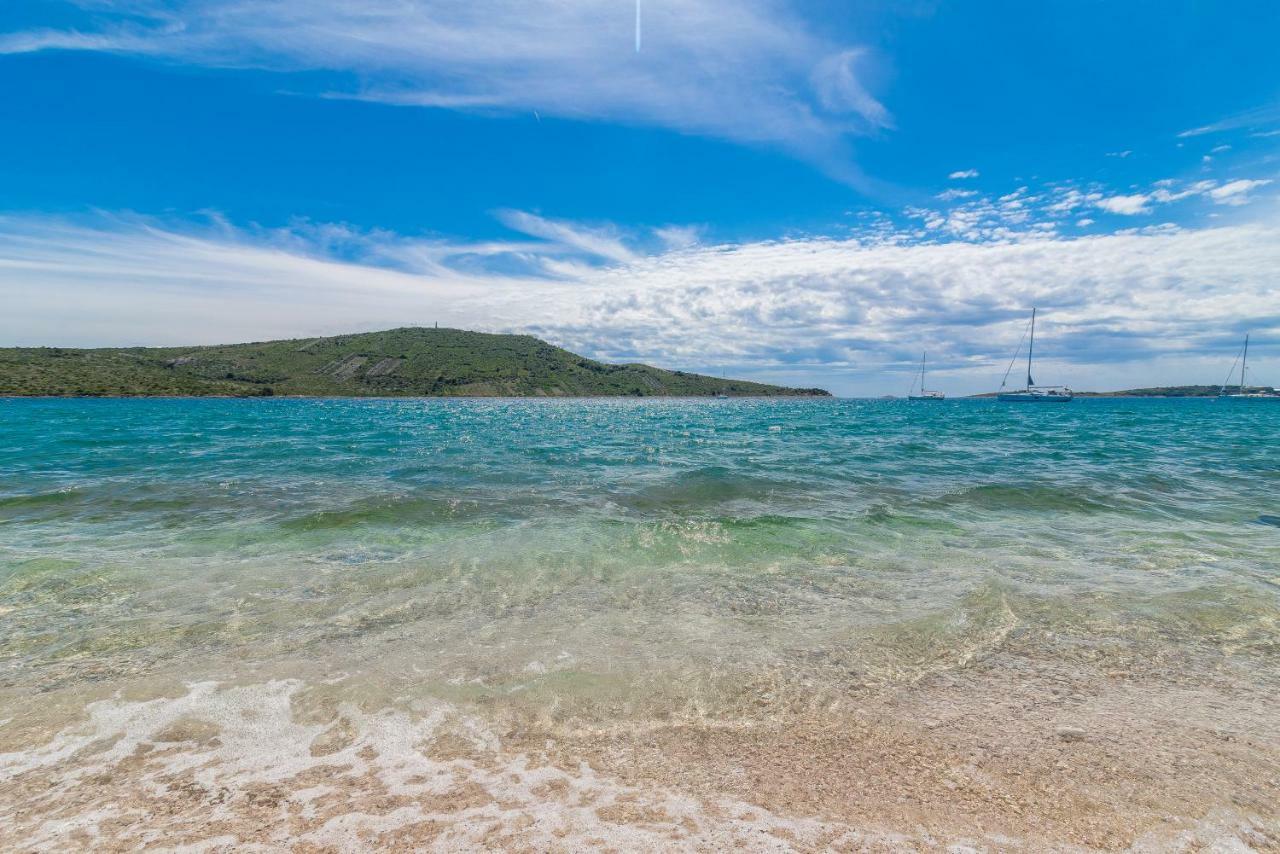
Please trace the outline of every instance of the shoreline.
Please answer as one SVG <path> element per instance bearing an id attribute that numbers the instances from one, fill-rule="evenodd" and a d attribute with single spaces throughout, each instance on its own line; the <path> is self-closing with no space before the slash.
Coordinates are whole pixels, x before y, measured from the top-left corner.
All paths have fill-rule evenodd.
<path id="1" fill-rule="evenodd" d="M 1270 726 L 1269 687 L 1196 679 L 1184 685 L 1124 674 L 1048 672 L 1028 680 L 1022 656 L 1000 654 L 971 672 L 943 671 L 918 683 L 851 697 L 831 708 L 762 714 L 753 720 L 548 720 L 543 717 L 422 698 L 405 703 L 362 702 L 320 682 L 284 676 L 266 681 L 201 682 L 89 705 L 87 719 L 15 751 L 14 736 L 0 727 L 0 813 L 10 816 L 0 842 L 127 849 L 141 844 L 190 845 L 209 851 L 256 843 L 272 850 L 365 850 L 401 847 L 524 847 L 561 851 L 610 845 L 626 849 L 704 850 L 727 845 L 750 850 L 950 850 L 953 845 L 1028 851 L 1191 851 L 1209 847 L 1268 849 L 1280 844 L 1280 782 L 1273 776 L 1280 750 Z"/>
<path id="2" fill-rule="evenodd" d="M 831 394 L 821 395 L 729 395 L 725 398 L 709 395 L 593 395 L 585 396 L 563 395 L 318 395 L 289 395 L 283 394 L 261 395 L 10 395 L 0 394 L 0 400 L 195 400 L 203 399 L 260 401 L 265 400 L 335 400 L 346 401 L 369 400 L 393 401 L 398 400 L 511 400 L 562 401 L 619 400 L 757 400 L 764 401 L 797 399 L 808 400 L 855 400 L 861 398 L 841 398 Z"/>

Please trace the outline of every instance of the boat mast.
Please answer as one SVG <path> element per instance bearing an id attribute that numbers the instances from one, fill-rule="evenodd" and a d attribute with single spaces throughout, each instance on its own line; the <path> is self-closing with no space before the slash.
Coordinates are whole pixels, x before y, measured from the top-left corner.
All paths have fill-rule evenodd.
<path id="1" fill-rule="evenodd" d="M 923 395 L 925 391 L 925 363 L 927 351 L 922 351 L 922 360 L 920 380 L 921 394 Z"/>
<path id="2" fill-rule="evenodd" d="M 1247 356 L 1249 341 L 1249 335 L 1247 332 L 1243 350 L 1241 368 L 1240 394 L 1245 394 L 1246 380 L 1245 375 L 1247 367 Z"/>
<path id="3" fill-rule="evenodd" d="M 1028 391 L 1034 384 L 1032 373 L 1032 355 L 1034 347 L 1035 320 L 1036 316 L 1036 308 L 1033 307 L 1033 312 L 1031 322 L 1030 340 L 1029 343 L 1027 365 L 1027 385 Z"/>

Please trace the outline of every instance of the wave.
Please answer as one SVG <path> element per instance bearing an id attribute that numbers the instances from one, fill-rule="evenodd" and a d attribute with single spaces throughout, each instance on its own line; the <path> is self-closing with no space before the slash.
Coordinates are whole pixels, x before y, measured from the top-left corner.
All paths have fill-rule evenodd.
<path id="1" fill-rule="evenodd" d="M 0 495 L 0 519 L 16 521 L 26 519 L 28 515 L 49 512 L 50 508 L 57 508 L 82 502 L 85 496 L 82 490 L 68 487 L 42 492 L 5 495 Z"/>
<path id="2" fill-rule="evenodd" d="M 390 526 L 494 516 L 496 508 L 493 502 L 469 499 L 410 495 L 406 496 L 368 498 L 340 508 L 317 510 L 286 518 L 277 524 L 282 530 L 298 532 L 347 529 L 365 526 Z"/>
<path id="3" fill-rule="evenodd" d="M 774 478 L 746 474 L 721 466 L 708 466 L 677 474 L 629 492 L 615 493 L 610 498 L 621 506 L 636 510 L 670 510 L 693 511 L 737 501 L 748 501 L 764 503 L 805 495 L 811 487 L 810 483 L 796 477 Z"/>
<path id="4" fill-rule="evenodd" d="M 989 483 L 963 488 L 923 502 L 925 506 L 941 509 L 952 508 L 964 508 L 1032 513 L 1067 512 L 1085 514 L 1097 514 L 1123 508 L 1115 490 L 1104 490 L 1091 484 L 1069 483 Z"/>

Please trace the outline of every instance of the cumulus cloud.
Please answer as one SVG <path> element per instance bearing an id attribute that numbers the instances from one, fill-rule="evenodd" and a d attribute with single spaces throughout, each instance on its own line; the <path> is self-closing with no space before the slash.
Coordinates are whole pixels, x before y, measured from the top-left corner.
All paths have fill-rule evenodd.
<path id="1" fill-rule="evenodd" d="M 1256 188 L 1273 183 L 1269 180 L 1240 179 L 1207 190 L 1208 195 L 1215 203 L 1236 206 L 1246 204 L 1249 200 L 1249 194 Z"/>
<path id="2" fill-rule="evenodd" d="M 908 364 L 925 343 L 954 387 L 983 390 L 1016 341 L 1031 304 L 1044 312 L 1045 359 L 1056 379 L 1070 379 L 1075 366 L 1221 353 L 1247 319 L 1261 341 L 1280 330 L 1271 272 L 1280 267 L 1280 223 L 1189 230 L 1166 228 L 1070 239 L 1032 230 L 1022 240 L 920 243 L 909 235 L 845 238 L 818 237 L 726 245 L 685 245 L 648 254 L 611 248 L 633 238 L 619 233 L 598 242 L 602 230 L 508 212 L 504 218 L 525 234 L 510 241 L 459 243 L 322 225 L 252 232 L 219 221 L 197 230 L 139 218 L 108 218 L 84 222 L 22 217 L 0 218 L 0 296 L 6 307 L 0 326 L 5 343 L 81 345 L 209 343 L 313 335 L 430 322 L 482 330 L 531 332 L 591 356 L 688 368 L 729 364 L 758 377 L 784 376 L 851 391 L 839 377 Z"/>
<path id="3" fill-rule="evenodd" d="M 951 179 L 967 179 L 980 177 L 977 169 L 968 169 L 951 172 L 948 177 Z"/>
<path id="4" fill-rule="evenodd" d="M 859 178 L 846 145 L 847 136 L 891 126 L 889 111 L 868 91 L 861 69 L 874 59 L 865 48 L 833 43 L 810 27 L 798 12 L 778 0 L 669 0 L 646 9 L 644 51 L 632 50 L 634 18 L 627 4 L 610 0 L 363 0 L 83 0 L 101 26 L 94 32 L 33 30 L 0 35 L 0 54 L 67 48 L 143 55 L 179 62 L 291 72 L 321 70 L 349 73 L 353 88 L 333 94 L 408 105 L 490 112 L 530 111 L 576 119 L 599 119 L 648 124 L 745 143 L 780 147 L 851 183 Z"/>
<path id="5" fill-rule="evenodd" d="M 1146 194 L 1129 194 L 1127 195 L 1116 195 L 1100 199 L 1096 202 L 1096 206 L 1108 212 L 1123 215 L 1132 215 L 1149 213 L 1151 197 Z"/>
<path id="6" fill-rule="evenodd" d="M 1147 190 L 1119 192 L 1098 183 L 1053 182 L 1036 187 L 1022 186 L 1002 195 L 987 195 L 974 190 L 950 188 L 933 196 L 940 204 L 928 206 L 909 206 L 904 211 L 905 216 L 917 224 L 914 229 L 894 235 L 877 235 L 886 240 L 909 238 L 916 241 L 960 240 L 968 242 L 1019 242 L 1057 237 L 1064 222 L 1074 220 L 1077 227 L 1094 225 L 1094 212 L 1099 210 L 1133 219 L 1156 213 L 1161 206 L 1183 201 L 1199 199 L 1217 204 L 1243 205 L 1255 200 L 1252 191 L 1269 183 L 1272 179 L 1243 179 L 1227 184 L 1208 179 L 1191 182 L 1169 178 L 1156 181 Z M 1148 230 L 1167 226 L 1143 224 L 1137 227 Z"/>
<path id="7" fill-rule="evenodd" d="M 1155 205 L 1172 203 L 1195 197 L 1204 197 L 1219 205 L 1242 206 L 1252 201 L 1252 192 L 1258 188 L 1272 183 L 1272 179 L 1240 179 L 1221 184 L 1214 180 L 1202 180 L 1190 183 L 1181 183 L 1169 178 L 1153 183 L 1150 192 L 1106 195 L 1096 190 L 1089 193 L 1083 193 L 1075 189 L 1060 190 L 1057 200 L 1048 206 L 1051 211 L 1064 212 L 1075 209 L 1085 203 L 1114 214 L 1129 216 L 1151 213 Z"/>

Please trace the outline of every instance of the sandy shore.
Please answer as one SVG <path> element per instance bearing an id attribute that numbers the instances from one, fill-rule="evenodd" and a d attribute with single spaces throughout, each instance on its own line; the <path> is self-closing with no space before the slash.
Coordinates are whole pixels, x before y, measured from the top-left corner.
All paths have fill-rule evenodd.
<path id="1" fill-rule="evenodd" d="M 553 718 L 516 706 L 479 709 L 420 700 L 367 709 L 334 686 L 283 680 L 237 686 L 200 683 L 163 698 L 100 700 L 75 724 L 44 734 L 6 727 L 0 764 L 0 841 L 6 850 L 135 849 L 343 851 L 360 850 L 789 850 L 1280 851 L 1280 736 L 1272 693 L 1223 672 L 1173 684 L 1138 675 L 1035 667 L 1026 657 L 996 655 L 969 670 L 936 674 L 912 684 L 820 701 L 822 708 L 780 704 L 762 692 L 756 718 L 616 722 Z"/>

